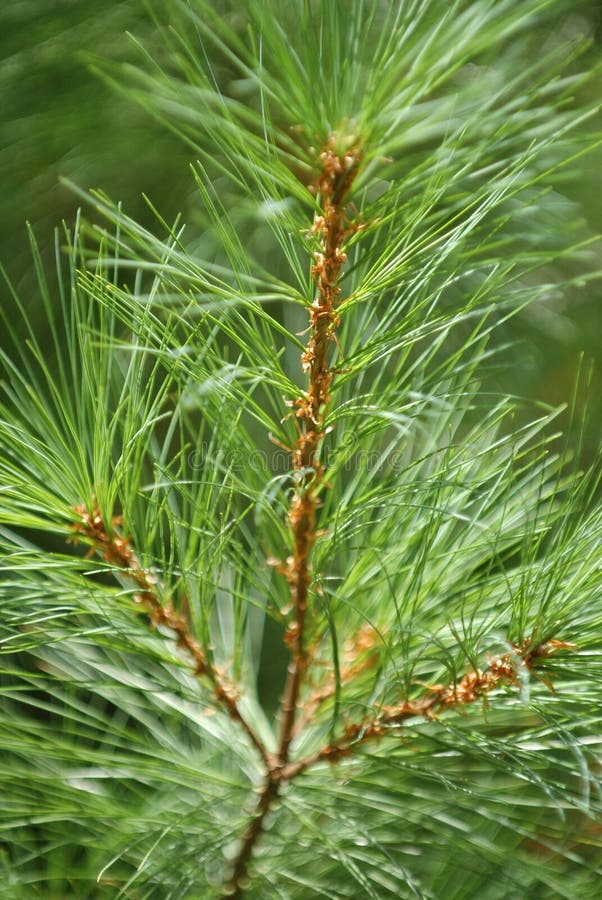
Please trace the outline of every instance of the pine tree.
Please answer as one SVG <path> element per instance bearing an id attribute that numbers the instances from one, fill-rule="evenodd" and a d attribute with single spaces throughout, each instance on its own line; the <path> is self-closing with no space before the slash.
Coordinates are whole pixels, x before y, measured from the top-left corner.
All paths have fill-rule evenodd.
<path id="1" fill-rule="evenodd" d="M 579 473 L 550 428 L 556 411 L 544 408 L 528 423 L 516 399 L 491 394 L 488 372 L 521 309 L 594 274 L 587 258 L 590 239 L 568 222 L 549 232 L 560 174 L 595 142 L 585 133 L 592 110 L 579 107 L 579 43 L 560 46 L 554 26 L 571 5 L 558 0 L 430 0 L 219 3 L 191 0 L 158 11 L 157 40 L 137 66 L 99 67 L 104 77 L 154 113 L 194 149 L 192 172 L 204 223 L 195 235 L 157 215 L 153 234 L 103 194 L 81 195 L 91 213 L 57 237 L 57 278 L 49 277 L 31 241 L 46 325 L 41 339 L 15 291 L 2 316 L 12 349 L 2 354 L 0 509 L 2 632 L 1 770 L 3 897 L 170 898 L 257 897 L 594 898 L 601 869 L 599 761 L 602 594 L 602 516 L 596 502 L 596 471 Z"/>

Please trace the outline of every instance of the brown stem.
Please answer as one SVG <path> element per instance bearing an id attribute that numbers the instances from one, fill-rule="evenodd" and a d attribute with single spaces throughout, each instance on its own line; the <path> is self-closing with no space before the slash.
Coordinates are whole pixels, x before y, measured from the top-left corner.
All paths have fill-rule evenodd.
<path id="1" fill-rule="evenodd" d="M 255 811 L 248 824 L 242 839 L 242 843 L 229 879 L 223 888 L 222 896 L 237 899 L 243 896 L 250 862 L 254 848 L 262 832 L 265 817 L 277 795 L 279 787 L 279 780 L 270 773 L 266 778 L 264 786 L 259 797 Z"/>
<path id="2" fill-rule="evenodd" d="M 408 719 L 418 717 L 434 718 L 439 712 L 473 703 L 504 683 L 512 686 L 518 682 L 520 668 L 534 669 L 540 661 L 563 649 L 576 650 L 575 645 L 551 638 L 534 646 L 528 641 L 514 648 L 514 652 L 495 657 L 484 670 L 473 670 L 451 685 L 438 685 L 428 688 L 419 699 L 404 701 L 394 707 L 383 707 L 376 718 L 348 726 L 341 737 L 309 756 L 294 762 L 288 762 L 288 750 L 295 722 L 296 703 L 286 708 L 286 695 L 282 708 L 286 713 L 281 725 L 281 741 L 278 756 L 274 758 L 239 711 L 234 687 L 224 681 L 189 630 L 186 620 L 168 604 L 162 605 L 157 591 L 156 580 L 143 569 L 132 547 L 130 539 L 121 535 L 117 529 L 122 519 L 114 517 L 110 534 L 97 506 L 91 513 L 82 505 L 75 510 L 80 520 L 73 527 L 75 533 L 88 539 L 93 550 L 109 562 L 125 571 L 138 587 L 136 600 L 146 608 L 153 624 L 167 627 L 177 635 L 177 645 L 185 649 L 194 661 L 195 674 L 208 677 L 213 686 L 214 695 L 234 721 L 238 721 L 262 757 L 267 771 L 255 810 L 247 825 L 230 876 L 223 889 L 222 896 L 240 900 L 244 893 L 253 852 L 263 832 L 265 818 L 277 797 L 281 784 L 298 776 L 320 761 L 333 762 L 352 755 L 358 746 L 396 730 Z M 298 665 L 295 688 L 298 692 L 303 669 Z M 296 642 L 293 647 L 293 663 L 296 651 L 302 644 Z"/>
<path id="3" fill-rule="evenodd" d="M 533 672 L 541 661 L 561 650 L 577 650 L 576 645 L 552 639 L 533 646 L 530 641 L 526 641 L 511 652 L 493 658 L 484 670 L 474 670 L 467 673 L 458 681 L 448 685 L 437 685 L 427 688 L 420 698 L 401 702 L 398 706 L 384 707 L 376 718 L 349 726 L 338 740 L 327 745 L 308 757 L 282 765 L 275 764 L 268 774 L 253 817 L 249 823 L 230 879 L 224 890 L 224 896 L 242 898 L 253 850 L 261 836 L 265 817 L 276 797 L 281 783 L 294 779 L 321 761 L 334 762 L 353 755 L 357 748 L 372 740 L 394 733 L 409 719 L 419 717 L 431 720 L 443 711 L 463 707 L 485 699 L 488 693 L 503 685 L 515 685 L 519 680 L 521 667 Z"/>
<path id="4" fill-rule="evenodd" d="M 291 655 L 281 707 L 280 724 L 279 761 L 282 766 L 286 764 L 293 735 L 303 677 L 308 664 L 305 636 L 309 597 L 312 578 L 310 558 L 316 538 L 316 515 L 319 502 L 319 490 L 323 483 L 323 468 L 320 461 L 320 451 L 324 436 L 324 419 L 333 373 L 329 363 L 329 352 L 339 320 L 336 310 L 341 269 L 346 258 L 343 248 L 345 239 L 354 229 L 346 229 L 345 205 L 353 181 L 358 171 L 361 155 L 356 148 L 342 152 L 336 150 L 336 139 L 333 135 L 321 155 L 322 171 L 318 181 L 318 189 L 322 204 L 322 215 L 316 217 L 312 230 L 320 237 L 320 248 L 312 271 L 316 284 L 316 295 L 310 311 L 310 336 L 307 347 L 301 358 L 303 370 L 309 377 L 308 389 L 295 402 L 299 436 L 293 449 L 293 466 L 297 481 L 288 515 L 293 537 L 293 552 L 287 561 L 286 574 L 290 586 L 293 614 L 286 636 Z"/>
<path id="5" fill-rule="evenodd" d="M 310 311 L 310 338 L 301 359 L 303 371 L 308 374 L 308 389 L 294 403 L 299 435 L 293 449 L 293 469 L 297 480 L 288 516 L 293 538 L 293 551 L 284 569 L 290 589 L 293 615 L 285 636 L 291 655 L 280 711 L 280 734 L 277 758 L 270 769 L 255 814 L 248 826 L 224 896 L 241 897 L 253 849 L 261 837 L 264 818 L 277 794 L 281 771 L 288 761 L 290 745 L 294 735 L 301 688 L 308 661 L 305 635 L 311 583 L 311 554 L 317 536 L 316 519 L 320 489 L 323 483 L 323 468 L 320 461 L 320 450 L 325 435 L 324 420 L 333 374 L 329 361 L 329 352 L 339 320 L 336 310 L 341 269 L 346 258 L 343 248 L 345 238 L 356 229 L 346 229 L 345 204 L 361 160 L 361 152 L 355 148 L 341 152 L 336 149 L 336 137 L 332 136 L 321 155 L 322 170 L 317 185 L 322 204 L 322 215 L 316 217 L 312 231 L 320 237 L 320 248 L 312 272 L 316 285 L 316 295 Z"/>
<path id="6" fill-rule="evenodd" d="M 296 777 L 320 761 L 333 762 L 352 755 L 357 748 L 367 742 L 389 734 L 409 719 L 419 717 L 434 719 L 438 713 L 468 705 L 485 698 L 488 693 L 504 684 L 515 685 L 519 680 L 519 669 L 525 668 L 532 672 L 537 666 L 539 661 L 562 649 L 573 650 L 577 649 L 574 644 L 556 640 L 549 640 L 530 649 L 530 644 L 527 640 L 513 652 L 498 656 L 491 660 L 486 669 L 470 671 L 458 681 L 449 685 L 436 685 L 427 689 L 421 698 L 413 700 L 406 700 L 396 706 L 384 707 L 376 718 L 351 725 L 345 729 L 343 736 L 304 759 L 285 765 L 279 774 L 284 782 Z M 545 678 L 537 675 L 550 687 Z"/>
<path id="7" fill-rule="evenodd" d="M 75 508 L 80 520 L 73 526 L 75 534 L 84 536 L 91 542 L 92 548 L 108 562 L 126 571 L 128 576 L 137 586 L 136 601 L 144 606 L 154 626 L 165 626 L 175 633 L 177 646 L 185 650 L 193 661 L 195 675 L 207 678 L 211 683 L 214 696 L 231 718 L 239 723 L 261 756 L 268 770 L 272 764 L 272 759 L 263 742 L 243 716 L 238 706 L 238 694 L 236 688 L 224 678 L 207 658 L 201 646 L 191 632 L 185 617 L 175 611 L 170 603 L 162 604 L 157 588 L 157 580 L 143 569 L 128 538 L 119 533 L 120 517 L 113 518 L 111 533 L 107 531 L 100 510 L 96 506 L 91 513 L 83 505 Z"/>

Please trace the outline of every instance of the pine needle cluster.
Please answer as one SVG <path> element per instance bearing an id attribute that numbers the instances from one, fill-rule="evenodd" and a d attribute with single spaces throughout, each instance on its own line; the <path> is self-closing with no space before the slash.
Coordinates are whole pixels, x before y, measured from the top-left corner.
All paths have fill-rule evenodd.
<path id="1" fill-rule="evenodd" d="M 203 228 L 193 235 L 156 213 L 155 231 L 144 228 L 102 193 L 82 196 L 96 225 L 80 220 L 57 236 L 56 279 L 44 270 L 32 236 L 33 261 L 46 322 L 41 338 L 15 290 L 2 314 L 10 348 L 2 352 L 0 416 L 1 787 L 3 807 L 0 861 L 5 898 L 383 898 L 593 898 L 602 875 L 599 764 L 602 673 L 602 524 L 595 471 L 579 473 L 550 427 L 557 411 L 543 408 L 527 423 L 517 400 L 483 389 L 488 367 L 521 309 L 597 275 L 587 258 L 592 239 L 566 221 L 547 231 L 561 177 L 596 141 L 579 101 L 581 41 L 558 41 L 559 22 L 575 6 L 558 0 L 336 0 L 320 2 L 181 0 L 157 8 L 157 40 L 136 66 L 98 66 L 102 76 L 151 111 L 191 147 Z"/>

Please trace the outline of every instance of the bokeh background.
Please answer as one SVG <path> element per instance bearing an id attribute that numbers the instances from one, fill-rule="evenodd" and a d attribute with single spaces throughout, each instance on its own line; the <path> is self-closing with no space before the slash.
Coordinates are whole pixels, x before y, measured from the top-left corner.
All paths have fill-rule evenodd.
<path id="1" fill-rule="evenodd" d="M 192 159 L 191 151 L 140 108 L 106 84 L 93 70 L 93 58 L 137 61 L 138 53 L 128 31 L 151 49 L 158 36 L 150 12 L 142 0 L 5 0 L 0 9 L 0 261 L 35 319 L 37 306 L 35 277 L 24 223 L 30 222 L 45 258 L 51 266 L 53 230 L 62 220 L 71 224 L 81 201 L 60 179 L 69 179 L 83 189 L 101 188 L 144 224 L 152 226 L 153 218 L 143 198 L 145 193 L 168 221 L 181 211 L 189 235 L 199 235 L 204 225 L 188 164 Z M 585 422 L 584 462 L 594 459 L 601 436 L 602 405 L 602 282 L 588 280 L 529 308 L 514 321 L 504 339 L 513 345 L 498 361 L 490 388 L 554 405 L 572 402 L 578 369 L 591 367 L 590 387 L 578 391 L 579 418 Z M 549 223 L 549 229 L 562 228 L 567 221 L 580 235 L 602 233 L 602 150 L 597 150 L 580 160 L 569 178 L 559 183 L 557 201 L 558 217 Z M 579 65 L 594 70 L 602 58 L 602 6 L 598 0 L 580 5 L 580 14 L 567 14 L 557 21 L 558 42 L 583 34 L 591 38 L 591 49 Z M 597 73 L 585 89 L 586 100 L 602 99 L 602 74 Z M 592 271 L 602 265 L 601 242 L 592 244 L 585 265 Z M 6 285 L 0 286 L 0 302 L 12 303 Z M 602 132 L 602 114 L 597 124 Z"/>

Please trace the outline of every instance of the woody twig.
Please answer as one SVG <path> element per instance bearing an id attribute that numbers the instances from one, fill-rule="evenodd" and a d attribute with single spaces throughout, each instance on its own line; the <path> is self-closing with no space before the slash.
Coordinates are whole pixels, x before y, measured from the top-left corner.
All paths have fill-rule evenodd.
<path id="1" fill-rule="evenodd" d="M 364 746 L 386 736 L 398 736 L 403 728 L 412 719 L 436 720 L 440 714 L 454 710 L 460 710 L 479 701 L 485 701 L 489 693 L 504 686 L 510 687 L 518 685 L 524 673 L 532 674 L 547 684 L 546 678 L 539 675 L 537 670 L 543 661 L 560 650 L 577 650 L 574 644 L 554 639 L 550 639 L 535 645 L 527 640 L 520 645 L 514 645 L 509 652 L 493 657 L 484 669 L 474 669 L 466 673 L 459 679 L 447 685 L 439 684 L 426 688 L 419 698 L 401 701 L 398 705 L 382 707 L 377 716 L 348 726 L 340 737 L 305 758 L 282 765 L 276 763 L 266 778 L 254 812 L 245 831 L 231 877 L 225 887 L 223 896 L 238 898 L 243 896 L 249 863 L 255 846 L 261 836 L 264 820 L 278 794 L 281 784 L 293 780 L 320 762 L 335 763 L 352 757 Z"/>
<path id="2" fill-rule="evenodd" d="M 292 619 L 287 629 L 286 640 L 291 652 L 291 659 L 281 709 L 279 756 L 282 765 L 286 764 L 293 735 L 301 687 L 308 660 L 306 644 L 306 625 L 311 584 L 311 554 L 317 536 L 316 517 L 324 473 L 319 453 L 325 436 L 324 421 L 329 401 L 333 372 L 329 358 L 339 320 L 337 308 L 341 270 L 346 258 L 344 244 L 347 237 L 356 230 L 346 219 L 346 203 L 361 161 L 361 152 L 355 147 L 342 151 L 337 150 L 337 138 L 333 135 L 320 155 L 322 169 L 317 186 L 321 204 L 321 214 L 316 216 L 312 231 L 319 236 L 320 245 L 312 271 L 316 285 L 316 295 L 310 310 L 310 335 L 306 349 L 301 358 L 303 371 L 308 374 L 308 388 L 295 401 L 295 413 L 299 434 L 293 450 L 293 469 L 297 479 L 288 516 L 293 538 L 293 551 L 286 564 L 285 573 L 290 587 L 292 606 Z"/>
<path id="3" fill-rule="evenodd" d="M 143 606 L 154 626 L 162 626 L 174 632 L 177 645 L 192 659 L 195 674 L 209 680 L 216 700 L 234 721 L 238 722 L 260 754 L 265 766 L 265 773 L 255 809 L 242 836 L 240 848 L 223 892 L 224 897 L 239 898 L 243 895 L 253 851 L 263 832 L 265 818 L 277 797 L 282 783 L 290 781 L 320 762 L 334 763 L 353 756 L 361 747 L 384 736 L 398 734 L 409 720 L 419 718 L 434 720 L 443 712 L 465 707 L 485 699 L 490 692 L 503 686 L 513 686 L 520 682 L 523 670 L 550 683 L 536 671 L 541 662 L 560 650 L 577 650 L 576 646 L 553 638 L 536 644 L 526 641 L 504 654 L 492 658 L 484 669 L 474 669 L 448 685 L 439 684 L 426 688 L 419 698 L 402 700 L 398 705 L 381 707 L 378 715 L 347 726 L 341 735 L 309 756 L 292 762 L 287 759 L 288 744 L 281 743 L 279 753 L 273 757 L 239 710 L 237 690 L 213 665 L 192 633 L 185 618 L 174 609 L 170 602 L 162 602 L 158 580 L 142 567 L 129 538 L 120 533 L 121 517 L 114 517 L 108 529 L 97 505 L 90 511 L 83 505 L 74 509 L 78 517 L 72 528 L 76 536 L 89 542 L 92 551 L 123 572 L 136 586 L 135 600 Z M 328 684 L 308 700 L 315 708 L 332 693 Z M 362 660 L 357 669 L 351 665 L 348 674 L 350 679 L 366 667 Z M 373 649 L 364 636 L 356 648 Z"/>
<path id="4" fill-rule="evenodd" d="M 292 534 L 292 552 L 283 568 L 290 589 L 292 616 L 284 637 L 291 654 L 280 712 L 280 731 L 277 760 L 268 773 L 223 895 L 236 898 L 241 896 L 253 850 L 262 833 L 264 819 L 278 793 L 282 772 L 288 761 L 300 704 L 300 694 L 309 659 L 306 630 L 312 580 L 311 555 L 318 533 L 316 522 L 320 491 L 324 483 L 320 453 L 325 434 L 324 422 L 334 373 L 330 363 L 330 353 L 339 319 L 336 309 L 340 291 L 339 283 L 342 267 L 346 259 L 344 242 L 357 228 L 347 222 L 346 207 L 350 191 L 361 162 L 361 151 L 356 147 L 338 148 L 339 138 L 333 134 L 320 155 L 321 171 L 316 184 L 322 210 L 314 220 L 312 231 L 319 237 L 320 249 L 316 254 L 312 272 L 316 286 L 315 297 L 309 312 L 310 336 L 301 360 L 303 370 L 308 376 L 308 387 L 294 402 L 294 414 L 299 433 L 292 452 L 295 485 L 288 518 Z"/>
<path id="5" fill-rule="evenodd" d="M 512 686 L 519 682 L 522 672 L 533 673 L 538 677 L 536 670 L 541 661 L 560 650 L 577 650 L 576 645 L 566 642 L 552 639 L 532 647 L 527 640 L 520 646 L 515 646 L 511 652 L 494 657 L 484 669 L 477 669 L 467 672 L 460 680 L 448 685 L 439 684 L 427 688 L 419 698 L 401 701 L 398 705 L 382 707 L 377 717 L 347 726 L 342 736 L 306 758 L 286 765 L 281 772 L 281 779 L 288 780 L 296 777 L 320 761 L 334 762 L 353 755 L 362 745 L 387 735 L 395 734 L 410 719 L 418 718 L 435 719 L 441 713 L 454 709 L 460 709 L 486 698 L 490 692 L 505 685 Z"/>
<path id="6" fill-rule="evenodd" d="M 186 652 L 193 664 L 194 674 L 199 677 L 204 677 L 210 682 L 216 701 L 234 721 L 238 722 L 260 754 L 267 768 L 271 766 L 272 760 L 266 746 L 240 711 L 238 691 L 217 669 L 209 659 L 193 634 L 185 618 L 173 608 L 171 602 L 162 602 L 158 580 L 143 568 L 134 550 L 130 538 L 120 533 L 121 517 L 114 517 L 109 530 L 97 505 L 90 511 L 82 504 L 75 509 L 78 519 L 73 526 L 76 536 L 89 540 L 92 550 L 106 561 L 122 570 L 136 586 L 135 601 L 143 606 L 154 627 L 163 626 L 174 633 L 177 646 Z"/>

